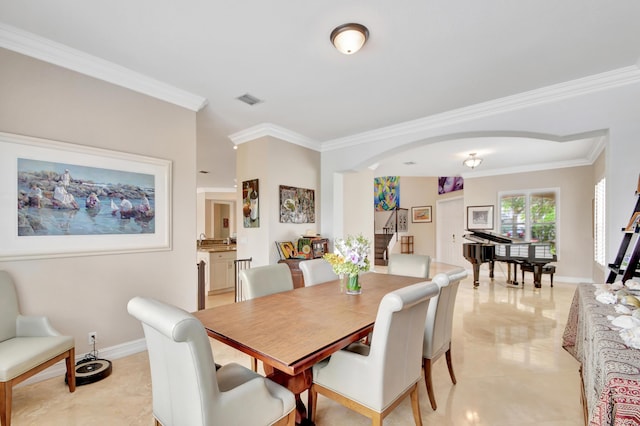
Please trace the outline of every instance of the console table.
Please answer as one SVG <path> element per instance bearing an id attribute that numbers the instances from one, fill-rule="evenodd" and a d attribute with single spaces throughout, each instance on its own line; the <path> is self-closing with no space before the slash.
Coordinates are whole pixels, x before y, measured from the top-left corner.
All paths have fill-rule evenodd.
<path id="1" fill-rule="evenodd" d="M 585 422 L 589 425 L 621 425 L 640 424 L 640 350 L 627 347 L 619 336 L 619 330 L 611 325 L 607 315 L 618 316 L 613 305 L 603 304 L 595 300 L 595 287 L 590 284 L 579 284 L 573 299 L 563 337 L 563 347 L 581 363 L 580 369 L 583 389 L 583 404 L 585 411 Z"/>

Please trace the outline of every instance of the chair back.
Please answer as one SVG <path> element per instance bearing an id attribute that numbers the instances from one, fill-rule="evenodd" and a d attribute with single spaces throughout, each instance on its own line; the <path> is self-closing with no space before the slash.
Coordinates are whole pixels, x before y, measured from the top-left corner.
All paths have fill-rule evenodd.
<path id="1" fill-rule="evenodd" d="M 321 258 L 313 259 L 300 262 L 299 266 L 303 276 L 305 286 L 310 286 L 338 279 L 338 275 L 334 274 L 333 268 L 329 262 Z"/>
<path id="2" fill-rule="evenodd" d="M 427 315 L 423 347 L 423 357 L 429 359 L 434 359 L 438 357 L 449 349 L 452 336 L 452 329 L 453 315 L 458 288 L 461 280 L 467 276 L 466 271 L 462 270 L 461 271 L 448 275 L 444 273 L 437 274 L 432 280 L 439 288 L 439 294 L 432 299 Z"/>
<path id="3" fill-rule="evenodd" d="M 142 322 L 147 345 L 151 369 L 152 387 L 153 413 L 156 419 L 166 426 L 178 424 L 189 425 L 213 425 L 213 416 L 218 404 L 219 391 L 211 346 L 203 326 L 195 317 L 185 311 L 150 298 L 136 297 L 129 301 L 127 308 L 129 313 Z"/>
<path id="4" fill-rule="evenodd" d="M 378 394 L 372 399 L 372 404 L 384 409 L 406 389 L 420 379 L 421 375 L 422 345 L 426 315 L 431 298 L 438 294 L 438 288 L 435 284 L 423 282 L 399 289 L 389 293 L 384 296 L 379 306 L 371 341 L 371 345 L 367 362 L 370 362 L 370 375 L 378 377 L 378 386 L 372 386 L 363 392 L 374 392 Z"/>
<path id="5" fill-rule="evenodd" d="M 389 256 L 388 267 L 388 274 L 416 277 L 419 278 L 429 278 L 430 263 L 431 259 L 429 255 L 407 254 L 400 254 L 394 253 Z"/>
<path id="6" fill-rule="evenodd" d="M 16 320 L 19 314 L 17 294 L 12 277 L 5 271 L 0 271 L 0 342 L 16 337 L 17 333 L 16 324 Z"/>
<path id="7" fill-rule="evenodd" d="M 281 263 L 274 265 L 270 265 L 251 268 L 239 271 L 243 288 L 243 293 L 246 300 L 286 291 L 294 289 L 291 273 L 289 268 L 285 263 Z"/>

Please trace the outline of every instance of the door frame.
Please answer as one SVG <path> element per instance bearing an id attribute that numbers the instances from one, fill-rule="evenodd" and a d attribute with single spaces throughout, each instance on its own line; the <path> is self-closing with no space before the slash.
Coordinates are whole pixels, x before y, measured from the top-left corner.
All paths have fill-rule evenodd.
<path id="1" fill-rule="evenodd" d="M 438 261 L 442 261 L 444 243 L 442 239 L 444 226 L 447 222 L 447 218 L 443 217 L 441 205 L 445 203 L 462 200 L 462 206 L 463 210 L 462 212 L 464 220 L 464 195 L 438 200 L 436 202 L 436 258 Z M 463 230 L 465 225 L 462 225 Z M 464 266 L 463 264 L 458 266 Z M 459 237 L 462 238 L 462 235 Z"/>

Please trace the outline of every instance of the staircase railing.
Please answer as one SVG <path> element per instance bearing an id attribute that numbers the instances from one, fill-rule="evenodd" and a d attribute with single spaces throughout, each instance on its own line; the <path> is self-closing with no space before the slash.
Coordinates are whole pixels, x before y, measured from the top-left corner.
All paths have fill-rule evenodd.
<path id="1" fill-rule="evenodd" d="M 396 207 L 392 212 L 385 224 L 383 228 L 385 234 L 396 234 L 396 242 L 398 239 L 398 232 L 408 232 L 408 209 Z"/>

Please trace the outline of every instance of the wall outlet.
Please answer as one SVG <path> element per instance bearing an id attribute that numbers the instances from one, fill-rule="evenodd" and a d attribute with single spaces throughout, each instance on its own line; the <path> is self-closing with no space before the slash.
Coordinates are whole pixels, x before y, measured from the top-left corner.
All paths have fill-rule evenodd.
<path id="1" fill-rule="evenodd" d="M 97 342 L 97 332 L 93 331 L 88 333 L 88 344 L 91 345 L 92 345 Z"/>

